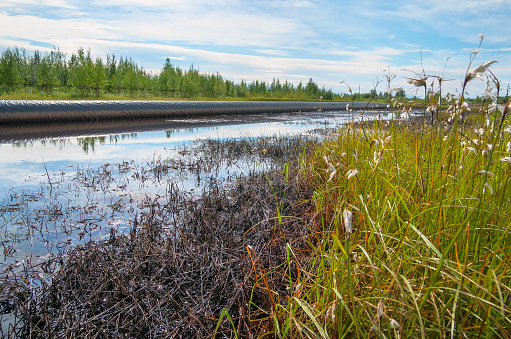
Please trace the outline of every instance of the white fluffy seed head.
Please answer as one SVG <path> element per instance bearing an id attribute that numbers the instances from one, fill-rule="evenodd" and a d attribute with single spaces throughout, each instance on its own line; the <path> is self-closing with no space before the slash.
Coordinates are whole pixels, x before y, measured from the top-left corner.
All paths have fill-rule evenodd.
<path id="1" fill-rule="evenodd" d="M 494 176 L 496 175 L 491 172 L 484 170 L 479 171 L 477 174 L 480 175 L 486 175 L 492 177 L 496 177 Z"/>
<path id="2" fill-rule="evenodd" d="M 336 323 L 336 317 L 335 313 L 336 313 L 337 304 L 335 301 L 334 304 L 327 310 L 326 315 L 328 317 L 330 317 L 332 322 L 335 323 Z"/>
<path id="3" fill-rule="evenodd" d="M 328 169 L 330 173 L 330 175 L 328 181 L 329 182 L 333 179 L 337 172 L 334 166 L 330 163 L 328 163 Z"/>
<path id="4" fill-rule="evenodd" d="M 376 151 L 374 151 L 373 156 L 373 162 L 376 163 L 377 163 L 379 156 L 378 152 Z"/>
<path id="5" fill-rule="evenodd" d="M 392 329 L 398 330 L 400 329 L 400 325 L 395 319 L 391 319 L 390 325 Z"/>
<path id="6" fill-rule="evenodd" d="M 356 168 L 354 169 L 349 170 L 346 174 L 347 180 L 348 180 L 356 176 L 359 172 Z"/>
<path id="7" fill-rule="evenodd" d="M 490 183 L 488 182 L 487 181 L 484 185 L 483 189 L 483 193 L 489 192 L 489 194 L 493 194 L 493 189 Z"/>
<path id="8" fill-rule="evenodd" d="M 475 148 L 471 147 L 466 147 L 466 149 L 470 152 L 475 153 L 473 154 L 477 154 L 477 150 L 476 152 Z"/>
<path id="9" fill-rule="evenodd" d="M 423 78 L 409 78 L 408 83 L 409 83 L 417 87 L 422 87 L 422 86 L 426 87 L 427 85 L 426 80 L 429 78 L 425 77 Z"/>
<path id="10" fill-rule="evenodd" d="M 380 318 L 385 314 L 385 309 L 384 299 L 382 298 L 379 302 L 377 306 L 377 317 Z"/>
<path id="11" fill-rule="evenodd" d="M 343 212 L 343 216 L 345 229 L 348 234 L 352 234 L 352 213 L 350 210 L 346 209 Z"/>
<path id="12" fill-rule="evenodd" d="M 498 62 L 495 60 L 491 61 L 489 61 L 477 67 L 472 70 L 467 74 L 465 82 L 471 81 L 472 79 L 477 78 L 484 80 L 482 76 L 483 74 L 492 64 Z"/>

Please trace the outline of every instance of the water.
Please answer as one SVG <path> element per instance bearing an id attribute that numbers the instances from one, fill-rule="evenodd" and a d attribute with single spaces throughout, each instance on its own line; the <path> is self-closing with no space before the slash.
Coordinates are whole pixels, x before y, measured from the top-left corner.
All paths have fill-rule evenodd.
<path id="1" fill-rule="evenodd" d="M 23 274 L 24 267 L 35 265 L 55 255 L 64 253 L 75 245 L 92 240 L 97 240 L 128 231 L 136 218 L 154 203 L 164 203 L 170 199 L 169 192 L 179 190 L 193 198 L 209 180 L 225 180 L 258 168 L 261 164 L 254 160 L 254 154 L 266 153 L 265 146 L 282 138 L 299 135 L 309 135 L 338 127 L 351 120 L 360 120 L 362 116 L 359 112 L 356 117 L 342 112 L 320 112 L 271 115 L 261 114 L 242 116 L 218 116 L 214 118 L 116 122 L 48 126 L 38 125 L 20 128 L 0 126 L 0 201 L 0 250 L 0 269 L 2 279 L 12 279 Z M 213 157 L 208 150 L 208 140 L 245 140 L 265 137 L 261 147 L 241 150 L 246 156 L 225 163 Z M 365 119 L 378 118 L 378 113 L 365 112 Z M 2 330 L 11 320 L 3 318 Z M 39 279 L 45 279 L 45 274 L 41 270 Z M 37 279 L 29 282 L 36 285 L 40 283 Z"/>
<path id="2" fill-rule="evenodd" d="M 27 127 L 20 131 L 10 128 L 0 133 L 16 140 L 0 144 L 0 219 L 0 236 L 4 257 L 0 265 L 0 270 L 24 260 L 32 260 L 62 250 L 65 246 L 107 236 L 112 227 L 119 231 L 129 228 L 136 214 L 152 201 L 164 199 L 170 186 L 174 185 L 180 189 L 191 192 L 200 188 L 201 182 L 194 169 L 183 167 L 183 163 L 190 162 L 190 155 L 186 150 L 199 140 L 266 137 L 270 136 L 281 137 L 300 134 L 306 134 L 315 129 L 323 130 L 337 126 L 353 118 L 344 112 L 267 115 L 263 114 L 240 117 L 230 116 L 190 120 L 174 120 L 146 122 L 130 122 L 120 127 L 107 124 L 53 126 L 42 131 Z M 248 171 L 251 167 L 238 164 L 221 167 L 214 175 L 219 178 Z M 165 168 L 165 176 L 153 170 L 162 164 Z M 366 113 L 366 117 L 374 118 L 376 114 Z M 106 133 L 94 133 L 95 129 Z"/>
<path id="3" fill-rule="evenodd" d="M 202 168 L 187 149 L 198 146 L 197 140 L 220 140 L 265 137 L 280 138 L 293 135 L 308 134 L 313 130 L 323 131 L 353 120 L 377 118 L 379 113 L 366 112 L 347 115 L 343 112 L 320 112 L 271 115 L 263 114 L 240 116 L 218 116 L 211 118 L 165 120 L 42 126 L 26 126 L 18 130 L 14 128 L 0 128 L 0 163 L 0 239 L 4 255 L 0 263 L 0 271 L 13 268 L 24 260 L 32 263 L 76 244 L 109 236 L 112 228 L 117 232 L 123 232 L 130 228 L 137 214 L 153 202 L 165 201 L 169 189 L 175 188 L 192 193 L 199 190 L 209 175 L 219 179 L 244 173 L 258 166 L 252 161 L 238 162 L 221 165 L 212 173 L 208 173 L 208 168 Z"/>
<path id="4" fill-rule="evenodd" d="M 200 189 L 200 179 L 193 170 L 182 165 L 191 161 L 186 150 L 199 140 L 273 136 L 280 137 L 305 133 L 312 129 L 331 127 L 346 121 L 346 116 L 339 113 L 310 113 L 312 114 L 255 115 L 241 118 L 225 117 L 210 119 L 156 121 L 157 130 L 137 132 L 133 126 L 123 133 L 56 136 L 65 133 L 48 130 L 49 138 L 28 139 L 21 134 L 16 141 L 0 143 L 0 238 L 4 255 L 0 263 L 0 271 L 20 264 L 22 260 L 35 262 L 40 258 L 62 250 L 68 245 L 108 236 L 112 227 L 120 232 L 129 228 L 138 212 L 152 201 L 164 201 L 168 189 L 172 185 L 189 192 Z M 238 164 L 223 167 L 214 175 L 222 177 L 249 170 L 249 168 Z M 154 170 L 163 165 L 165 169 L 164 175 Z M 70 128 L 67 134 L 74 134 Z"/>

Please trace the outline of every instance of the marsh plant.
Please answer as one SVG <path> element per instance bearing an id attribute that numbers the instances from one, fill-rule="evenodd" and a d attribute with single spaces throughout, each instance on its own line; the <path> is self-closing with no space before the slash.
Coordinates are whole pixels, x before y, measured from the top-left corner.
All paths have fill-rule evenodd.
<path id="1" fill-rule="evenodd" d="M 434 124 L 412 124 L 395 121 L 389 124 L 351 125 L 341 128 L 335 138 L 320 144 L 314 152 L 302 158 L 303 174 L 313 187 L 313 202 L 316 208 L 314 229 L 318 230 L 318 241 L 308 262 L 299 267 L 300 274 L 289 278 L 293 294 L 285 304 L 279 305 L 275 311 L 277 337 L 340 338 L 508 338 L 511 332 L 511 274 L 509 268 L 511 257 L 511 198 L 511 130 L 509 118 L 510 102 L 503 106 L 497 105 L 499 81 L 488 68 L 496 61 L 490 61 L 471 68 L 478 51 L 473 51 L 460 95 L 447 97 L 450 108 L 442 113 L 439 99 L 443 77 L 438 75 L 438 93 L 432 92 L 427 109 L 439 115 Z M 488 84 L 485 105 L 471 111 L 464 99 L 471 80 L 484 78 Z M 426 75 L 410 81 L 415 85 L 426 88 Z"/>

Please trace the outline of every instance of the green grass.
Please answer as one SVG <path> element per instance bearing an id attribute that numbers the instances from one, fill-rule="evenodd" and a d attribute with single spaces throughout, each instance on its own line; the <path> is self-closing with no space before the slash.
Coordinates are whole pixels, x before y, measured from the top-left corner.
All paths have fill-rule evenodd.
<path id="1" fill-rule="evenodd" d="M 276 326 L 283 337 L 315 337 L 460 338 L 503 338 L 511 336 L 511 212 L 511 164 L 500 160 L 511 155 L 509 150 L 511 139 L 509 130 L 499 129 L 500 113 L 492 118 L 496 124 L 495 129 L 486 126 L 482 113 L 472 115 L 464 128 L 456 123 L 452 127 L 445 123 L 420 127 L 394 122 L 360 126 L 349 125 L 341 128 L 333 139 L 323 143 L 315 152 L 302 158 L 303 175 L 314 187 L 313 201 L 316 207 L 316 222 L 321 238 L 307 266 L 303 267 L 300 281 L 291 281 L 295 295 L 277 309 L 282 321 Z M 346 232 L 345 210 L 352 212 L 353 234 Z M 347 171 L 357 168 L 358 174 L 348 180 Z M 337 172 L 331 177 L 326 160 L 332 164 Z"/>
<path id="2" fill-rule="evenodd" d="M 501 82 L 491 72 L 487 72 L 488 86 L 486 102 L 467 115 L 468 108 L 464 101 L 465 90 L 469 82 L 485 73 L 492 61 L 470 70 L 477 51 L 472 53 L 460 96 L 447 102 L 453 106 L 438 115 L 437 106 L 442 78 L 417 74 L 423 78 L 434 77 L 440 85 L 429 102 L 423 103 L 436 113 L 434 124 L 423 124 L 430 121 L 431 113 L 413 123 L 406 120 L 342 125 L 333 137 L 319 145 L 315 151 L 302 157 L 301 164 L 304 180 L 312 186 L 314 193 L 311 198 L 317 211 L 309 227 L 317 233 L 318 241 L 312 245 L 310 260 L 301 267 L 299 278 L 289 278 L 292 294 L 285 304 L 277 305 L 275 330 L 279 337 L 338 338 L 511 338 L 511 125 L 509 117 L 511 102 L 495 110 Z"/>

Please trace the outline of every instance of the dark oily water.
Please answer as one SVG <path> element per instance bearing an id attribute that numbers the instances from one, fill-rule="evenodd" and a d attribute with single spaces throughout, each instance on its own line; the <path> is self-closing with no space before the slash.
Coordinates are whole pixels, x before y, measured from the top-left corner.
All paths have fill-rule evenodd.
<path id="1" fill-rule="evenodd" d="M 316 112 L 275 115 L 253 115 L 245 117 L 218 117 L 207 119 L 158 121 L 151 124 L 146 123 L 118 125 L 110 123 L 95 125 L 49 126 L 46 131 L 50 138 L 40 138 L 44 132 L 37 126 L 25 127 L 26 131 L 12 129 L 4 133 L 11 140 L 15 134 L 17 140 L 0 144 L 0 193 L 0 236 L 3 255 L 0 267 L 2 281 L 25 280 L 27 288 L 36 287 L 43 281 L 49 284 L 53 270 L 61 264 L 51 258 L 64 258 L 67 251 L 74 246 L 93 240 L 107 239 L 129 231 L 140 215 L 148 212 L 152 205 L 169 203 L 179 195 L 188 199 L 196 199 L 205 186 L 213 182 L 227 184 L 248 173 L 264 170 L 270 172 L 282 167 L 316 141 L 324 136 L 326 131 L 337 128 L 348 121 L 361 119 L 362 114 L 346 116 L 346 112 Z M 0 296 L 0 310 L 3 314 L 2 329 L 5 334 L 12 320 L 12 304 L 5 290 Z M 365 119 L 378 118 L 378 113 L 366 112 Z M 86 130 L 89 135 L 78 135 Z"/>

